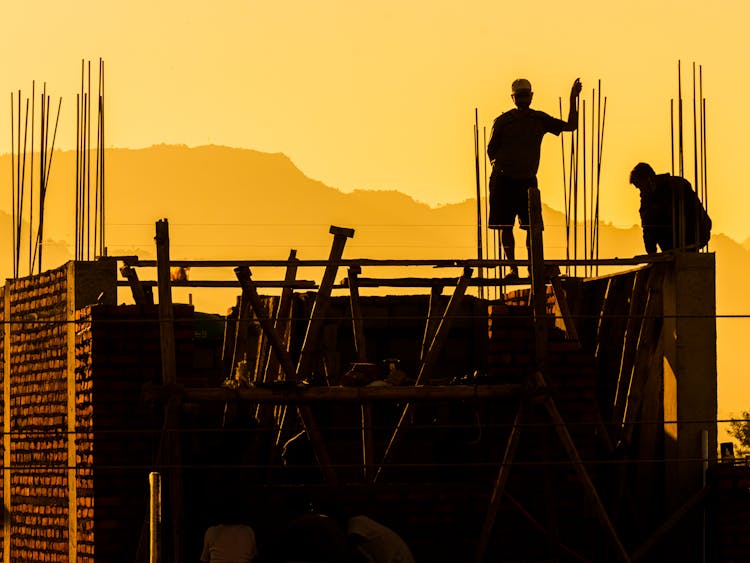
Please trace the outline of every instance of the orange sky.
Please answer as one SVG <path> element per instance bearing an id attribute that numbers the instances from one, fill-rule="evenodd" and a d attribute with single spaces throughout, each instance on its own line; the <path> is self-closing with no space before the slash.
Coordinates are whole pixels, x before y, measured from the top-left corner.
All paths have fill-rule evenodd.
<path id="1" fill-rule="evenodd" d="M 535 87 L 534 107 L 557 115 L 560 95 L 566 100 L 572 80 L 580 75 L 587 99 L 599 80 L 608 99 L 601 193 L 601 218 L 623 227 L 638 222 L 636 193 L 627 183 L 628 171 L 640 160 L 650 161 L 660 172 L 669 170 L 669 99 L 677 94 L 677 61 L 682 59 L 687 91 L 692 62 L 702 65 L 707 99 L 710 209 L 716 230 L 743 241 L 750 233 L 745 216 L 750 203 L 750 181 L 741 134 L 750 124 L 750 110 L 744 100 L 748 77 L 735 66 L 748 50 L 745 29 L 750 9 L 744 2 L 717 2 L 711 11 L 701 2 L 630 2 L 613 8 L 596 1 L 513 3 L 487 2 L 354 2 L 343 0 L 271 2 L 243 1 L 199 2 L 192 0 L 149 2 L 138 0 L 123 3 L 69 2 L 16 3 L 4 9 L 0 47 L 5 55 L 0 90 L 31 92 L 31 81 L 44 82 L 53 98 L 64 97 L 57 146 L 74 147 L 75 95 L 79 90 L 81 59 L 106 61 L 107 146 L 142 147 L 157 143 L 222 144 L 287 154 L 308 175 L 340 189 L 397 189 L 431 204 L 459 201 L 474 196 L 473 139 L 474 107 L 479 108 L 480 126 L 489 128 L 495 115 L 510 107 L 509 84 L 516 76 L 526 76 Z M 540 174 L 543 201 L 558 209 L 563 209 L 559 139 L 546 139 Z M 8 110 L 0 112 L 0 153 L 11 150 Z"/>
<path id="2" fill-rule="evenodd" d="M 54 103 L 63 96 L 63 108 L 56 147 L 75 147 L 76 95 L 79 91 L 81 59 L 106 62 L 106 146 L 136 148 L 162 143 L 197 145 L 218 144 L 287 154 L 306 175 L 340 189 L 396 189 L 433 205 L 464 200 L 475 195 L 473 129 L 475 108 L 479 109 L 480 127 L 489 129 L 495 116 L 512 106 L 508 91 L 513 78 L 528 77 L 535 89 L 534 107 L 557 115 L 559 96 L 566 101 L 573 78 L 581 77 L 587 101 L 599 80 L 608 99 L 602 172 L 600 218 L 623 228 L 639 222 L 637 192 L 627 183 L 628 172 L 637 161 L 649 161 L 659 172 L 670 170 L 669 106 L 677 91 L 677 61 L 682 60 L 687 115 L 692 110 L 690 71 L 694 62 L 703 67 L 703 94 L 707 98 L 709 207 L 716 233 L 725 233 L 741 242 L 750 235 L 746 214 L 750 206 L 750 169 L 746 166 L 745 133 L 750 127 L 750 108 L 746 100 L 750 77 L 741 66 L 749 51 L 747 33 L 750 5 L 743 2 L 713 2 L 637 0 L 616 5 L 592 0 L 564 2 L 545 0 L 530 3 L 469 0 L 463 2 L 383 0 L 376 2 L 337 0 L 239 1 L 153 0 L 43 2 L 4 5 L 0 36 L 3 59 L 0 89 L 7 97 L 0 113 L 0 153 L 10 152 L 10 91 L 30 94 L 32 80 L 45 83 Z M 547 136 L 539 175 L 543 201 L 556 209 L 563 209 L 560 140 Z M 686 135 L 687 177 L 692 180 L 692 136 Z M 0 209 L 10 211 L 10 195 L 0 198 Z"/>

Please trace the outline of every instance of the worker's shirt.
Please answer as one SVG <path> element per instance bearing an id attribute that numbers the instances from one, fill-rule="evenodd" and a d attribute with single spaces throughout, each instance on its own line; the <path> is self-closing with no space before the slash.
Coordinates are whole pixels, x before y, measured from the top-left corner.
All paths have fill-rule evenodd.
<path id="1" fill-rule="evenodd" d="M 680 246 L 680 236 L 683 235 L 686 246 L 704 247 L 710 238 L 711 220 L 688 181 L 681 177 L 668 174 L 656 175 L 656 187 L 652 193 L 641 191 L 640 196 L 641 200 L 639 212 L 641 217 L 644 245 L 647 253 L 657 252 L 657 245 L 663 252 Z"/>
<path id="2" fill-rule="evenodd" d="M 255 536 L 252 528 L 246 525 L 216 525 L 208 528 L 205 533 L 201 561 L 211 563 L 250 563 L 257 554 L 257 550 Z"/>
<path id="3" fill-rule="evenodd" d="M 548 132 L 558 136 L 567 126 L 566 122 L 539 111 L 529 108 L 523 109 L 515 108 L 502 114 L 495 120 L 487 150 L 490 161 L 494 161 L 493 172 L 519 178 L 531 178 L 536 176 L 540 160 L 541 143 L 544 135 Z"/>

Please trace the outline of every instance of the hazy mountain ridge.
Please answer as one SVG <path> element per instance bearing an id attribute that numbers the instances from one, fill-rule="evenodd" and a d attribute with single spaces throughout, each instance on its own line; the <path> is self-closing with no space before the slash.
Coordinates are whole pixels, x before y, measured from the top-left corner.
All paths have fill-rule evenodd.
<path id="1" fill-rule="evenodd" d="M 173 259 L 241 259 L 286 258 L 291 248 L 298 249 L 299 258 L 325 258 L 330 248 L 329 225 L 355 228 L 355 237 L 347 243 L 345 258 L 474 258 L 477 254 L 476 231 L 476 201 L 472 200 L 433 208 L 398 191 L 340 190 L 305 176 L 286 155 L 215 146 L 193 147 L 160 145 L 144 149 L 107 149 L 106 158 L 107 243 L 109 255 L 137 254 L 142 258 L 154 258 L 154 221 L 166 217 L 170 223 L 170 251 Z M 75 190 L 75 152 L 55 151 L 45 217 L 45 269 L 56 267 L 72 258 Z M 750 314 L 750 297 L 745 290 L 744 281 L 750 256 L 750 239 L 740 243 L 715 232 L 710 245 L 717 262 L 717 311 L 721 314 Z M 742 400 L 744 334 L 748 328 L 742 319 L 722 319 L 717 320 L 721 402 L 723 412 L 736 412 L 748 406 Z M 599 234 L 599 257 L 627 257 L 644 253 L 640 227 L 623 229 L 601 222 Z M 543 205 L 545 225 L 545 255 L 549 258 L 565 258 L 565 219 L 562 213 Z M 10 216 L 0 210 L 0 227 L 7 251 L 0 267 L 5 278 L 12 276 Z M 27 274 L 27 252 L 28 242 L 22 242 L 21 275 Z M 10 178 L 10 155 L 1 155 L 0 166 Z M 523 254 L 523 234 L 517 234 L 518 253 Z M 231 296 L 215 308 L 222 312 L 231 302 Z M 433 275 L 452 275 L 445 270 Z M 364 275 L 390 275 L 379 272 Z"/>

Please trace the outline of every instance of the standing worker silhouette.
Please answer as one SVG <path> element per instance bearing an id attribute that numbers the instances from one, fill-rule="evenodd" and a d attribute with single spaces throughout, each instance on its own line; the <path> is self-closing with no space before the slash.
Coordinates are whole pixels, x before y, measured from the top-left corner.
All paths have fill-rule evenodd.
<path id="1" fill-rule="evenodd" d="M 536 175 L 539 164 L 542 138 L 547 133 L 558 135 L 563 131 L 575 131 L 578 124 L 578 99 L 582 86 L 579 78 L 574 81 L 570 94 L 570 108 L 567 122 L 530 108 L 533 94 L 530 82 L 520 77 L 512 83 L 512 98 L 517 108 L 505 112 L 495 119 L 487 151 L 492 167 L 489 186 L 490 198 L 489 228 L 500 229 L 502 246 L 507 260 L 515 260 L 515 243 L 513 228 L 517 216 L 521 230 L 526 230 L 526 245 L 528 250 L 530 244 L 529 229 L 528 188 L 538 186 Z M 518 280 L 518 266 L 511 266 L 510 271 L 503 280 L 509 282 Z"/>

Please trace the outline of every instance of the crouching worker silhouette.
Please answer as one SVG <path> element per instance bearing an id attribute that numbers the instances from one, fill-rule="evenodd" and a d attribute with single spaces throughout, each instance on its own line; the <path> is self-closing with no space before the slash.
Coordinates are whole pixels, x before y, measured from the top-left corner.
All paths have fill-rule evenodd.
<path id="1" fill-rule="evenodd" d="M 570 94 L 570 106 L 568 120 L 564 121 L 530 108 L 533 95 L 530 82 L 525 79 L 517 79 L 512 84 L 512 99 L 517 107 L 505 112 L 495 119 L 487 151 L 492 167 L 489 185 L 490 209 L 488 223 L 489 228 L 500 229 L 501 243 L 507 260 L 515 260 L 515 243 L 513 228 L 517 216 L 521 229 L 527 230 L 526 241 L 527 250 L 530 244 L 529 227 L 528 188 L 537 186 L 536 176 L 539 165 L 542 139 L 547 132 L 557 135 L 564 131 L 574 131 L 578 124 L 578 99 L 582 86 L 579 78 L 574 81 Z M 509 283 L 518 280 L 518 267 L 513 265 L 504 280 Z"/>
<path id="2" fill-rule="evenodd" d="M 640 213 L 645 250 L 649 254 L 656 253 L 658 248 L 663 252 L 677 248 L 688 251 L 698 251 L 709 243 L 712 224 L 711 220 L 689 182 L 683 178 L 666 173 L 657 175 L 649 164 L 640 163 L 635 166 L 630 175 L 630 181 L 640 192 Z"/>

